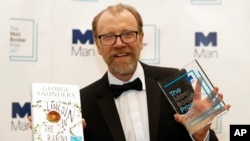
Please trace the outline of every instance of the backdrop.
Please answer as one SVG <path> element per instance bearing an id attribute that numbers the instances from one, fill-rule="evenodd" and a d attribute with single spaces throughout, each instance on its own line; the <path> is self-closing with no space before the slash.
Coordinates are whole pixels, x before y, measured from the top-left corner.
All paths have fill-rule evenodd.
<path id="1" fill-rule="evenodd" d="M 92 18 L 101 10 L 108 5 L 120 2 L 132 5 L 139 10 L 144 20 L 144 29 L 145 33 L 144 48 L 142 53 L 141 60 L 146 63 L 159 66 L 174 67 L 182 67 L 196 58 L 203 67 L 208 76 L 224 95 L 225 103 L 229 103 L 233 106 L 228 113 L 215 119 L 213 124 L 213 128 L 216 132 L 221 141 L 229 141 L 229 128 L 230 124 L 249 124 L 250 111 L 246 109 L 250 106 L 248 89 L 250 86 L 249 80 L 250 64 L 250 17 L 250 0 L 142 0 L 25 0 L 1 0 L 0 16 L 1 22 L 0 26 L 1 36 L 0 40 L 1 44 L 0 53 L 0 92 L 1 96 L 0 105 L 0 113 L 1 117 L 0 124 L 2 128 L 0 135 L 1 141 L 32 140 L 31 128 L 29 130 L 27 117 L 31 114 L 30 107 L 30 85 L 34 82 L 47 82 L 71 84 L 79 85 L 81 88 L 101 77 L 106 70 L 106 66 L 99 55 L 93 42 L 91 27 Z"/>

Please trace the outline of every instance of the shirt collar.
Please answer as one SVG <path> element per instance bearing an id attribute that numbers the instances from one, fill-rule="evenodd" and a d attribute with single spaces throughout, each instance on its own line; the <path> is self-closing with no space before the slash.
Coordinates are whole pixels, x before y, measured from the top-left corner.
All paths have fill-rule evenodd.
<path id="1" fill-rule="evenodd" d="M 140 63 L 138 62 L 136 70 L 133 76 L 132 76 L 130 80 L 125 82 L 118 79 L 111 74 L 109 70 L 108 71 L 108 76 L 109 84 L 113 84 L 122 85 L 122 84 L 130 82 L 136 79 L 136 78 L 140 78 L 140 79 L 142 83 L 142 89 L 145 89 L 145 80 L 144 71 Z"/>

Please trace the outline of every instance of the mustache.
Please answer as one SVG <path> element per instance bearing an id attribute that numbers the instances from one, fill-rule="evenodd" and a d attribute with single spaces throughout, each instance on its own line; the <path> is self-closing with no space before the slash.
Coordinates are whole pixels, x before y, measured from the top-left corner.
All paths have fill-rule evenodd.
<path id="1" fill-rule="evenodd" d="M 113 63 L 114 59 L 119 55 L 117 54 L 126 54 L 132 57 L 131 58 L 133 61 L 133 58 L 136 58 L 136 54 L 132 51 L 127 49 L 115 49 L 117 50 L 113 50 L 107 57 L 107 61 L 106 59 L 107 64 L 109 64 L 109 65 Z"/>
<path id="2" fill-rule="evenodd" d="M 117 49 L 113 50 L 110 54 L 109 57 L 112 57 L 116 55 L 117 54 L 122 54 L 123 53 L 128 54 L 132 54 L 134 53 L 130 50 L 126 49 Z"/>

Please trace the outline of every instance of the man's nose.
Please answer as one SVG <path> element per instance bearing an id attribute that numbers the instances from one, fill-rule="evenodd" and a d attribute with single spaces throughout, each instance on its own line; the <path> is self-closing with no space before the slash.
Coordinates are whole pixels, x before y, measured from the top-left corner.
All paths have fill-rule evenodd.
<path id="1" fill-rule="evenodd" d="M 124 43 L 121 38 L 121 36 L 118 36 L 116 39 L 115 46 L 118 47 L 123 47 L 120 45 L 124 45 Z"/>

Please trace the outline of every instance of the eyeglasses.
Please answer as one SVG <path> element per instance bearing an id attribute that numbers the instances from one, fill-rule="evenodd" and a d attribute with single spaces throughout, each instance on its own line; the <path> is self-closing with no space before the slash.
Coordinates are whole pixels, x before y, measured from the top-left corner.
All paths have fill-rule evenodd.
<path id="1" fill-rule="evenodd" d="M 121 37 L 120 38 L 123 43 L 131 43 L 136 41 L 137 39 L 137 37 L 138 31 L 126 31 L 128 32 L 124 32 L 119 35 L 111 34 L 98 35 L 97 37 L 99 38 L 102 45 L 107 46 L 114 45 L 116 43 L 117 37 Z"/>

